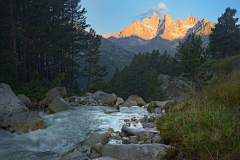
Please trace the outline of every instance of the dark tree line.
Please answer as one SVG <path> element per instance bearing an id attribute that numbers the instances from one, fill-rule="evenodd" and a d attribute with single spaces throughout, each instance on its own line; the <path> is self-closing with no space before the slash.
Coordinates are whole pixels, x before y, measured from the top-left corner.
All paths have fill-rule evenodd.
<path id="1" fill-rule="evenodd" d="M 174 76 L 179 76 L 179 71 L 176 67 L 175 58 L 170 56 L 166 51 L 162 54 L 157 50 L 153 50 L 151 54 L 149 53 L 145 53 L 141 54 L 141 53 L 135 55 L 129 66 L 125 66 L 120 72 L 117 68 L 113 76 L 110 81 L 106 83 L 102 80 L 97 81 L 90 89 L 91 93 L 98 90 L 102 90 L 108 93 L 114 93 L 121 97 L 125 99 L 130 95 L 137 95 L 148 101 L 164 98 L 164 92 L 161 87 L 161 83 L 158 79 L 159 74 L 166 74 Z"/>
<path id="2" fill-rule="evenodd" d="M 10 85 L 19 84 L 19 82 L 27 83 L 39 79 L 45 82 L 46 87 L 48 88 L 52 86 L 52 80 L 60 77 L 61 84 L 72 92 L 74 92 L 74 86 L 76 89 L 76 84 L 75 79 L 81 75 L 79 69 L 80 65 L 75 62 L 80 58 L 82 58 L 86 55 L 81 53 L 89 53 L 89 40 L 93 35 L 87 33 L 84 29 L 89 26 L 86 22 L 86 18 L 85 14 L 87 11 L 80 4 L 81 0 L 54 0 L 50 1 L 46 0 L 6 0 L 0 2 L 0 38 L 0 66 L 1 70 L 0 77 L 0 81 L 10 84 Z M 97 41 L 98 44 L 92 44 L 92 46 L 99 47 L 101 41 Z"/>

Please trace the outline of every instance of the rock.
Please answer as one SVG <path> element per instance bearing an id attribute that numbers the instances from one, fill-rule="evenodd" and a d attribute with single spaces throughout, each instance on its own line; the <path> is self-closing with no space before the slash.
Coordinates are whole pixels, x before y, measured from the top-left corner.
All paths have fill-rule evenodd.
<path id="1" fill-rule="evenodd" d="M 160 109 L 157 109 L 157 113 L 158 111 L 161 115 L 161 112 L 162 114 L 161 109 L 163 109 L 165 105 L 167 102 L 172 102 L 170 101 L 154 101 L 150 102 L 150 103 L 147 109 L 150 113 L 155 113 L 156 111 L 155 110 L 156 108 L 160 108 Z"/>
<path id="2" fill-rule="evenodd" d="M 143 130 L 140 128 L 131 128 L 127 126 L 123 126 L 122 128 L 122 132 L 124 132 L 127 136 L 131 136 L 138 135 L 138 133 L 139 133 Z"/>
<path id="3" fill-rule="evenodd" d="M 130 121 L 136 121 L 136 117 L 134 117 L 130 119 L 132 120 Z"/>
<path id="4" fill-rule="evenodd" d="M 91 133 L 90 137 L 82 142 L 81 141 L 81 145 L 87 145 L 92 146 L 98 143 L 104 144 L 103 145 L 107 143 L 109 139 L 108 134 L 105 132 L 94 132 L 92 133 Z"/>
<path id="5" fill-rule="evenodd" d="M 153 123 L 143 123 L 142 126 L 143 124 L 143 128 L 154 128 L 155 126 L 155 124 Z"/>
<path id="6" fill-rule="evenodd" d="M 64 154 L 63 155 L 60 159 L 61 160 L 89 160 L 89 159 L 86 153 L 83 153 L 83 151 L 78 149 L 79 148 L 74 148 L 72 149 L 66 153 Z"/>
<path id="7" fill-rule="evenodd" d="M 109 95 L 108 94 L 102 91 L 97 91 L 92 95 L 93 99 L 98 100 L 102 100 L 105 96 Z"/>
<path id="8" fill-rule="evenodd" d="M 34 98 L 32 101 L 32 106 L 37 109 L 38 107 L 38 103 L 36 99 Z"/>
<path id="9" fill-rule="evenodd" d="M 138 140 L 138 137 L 136 136 L 130 136 L 128 142 L 127 140 L 127 144 L 137 144 Z"/>
<path id="10" fill-rule="evenodd" d="M 162 109 L 160 108 L 156 108 L 154 112 L 158 114 L 161 114 L 162 113 Z"/>
<path id="11" fill-rule="evenodd" d="M 137 102 L 137 106 L 142 106 L 146 105 L 145 101 L 140 97 L 136 95 L 133 95 L 129 96 L 127 100 L 126 101 L 126 102 L 131 101 L 136 101 Z"/>
<path id="12" fill-rule="evenodd" d="M 67 102 L 65 103 L 70 103 L 69 100 L 71 98 L 66 97 L 68 98 L 64 98 L 64 100 Z"/>
<path id="13" fill-rule="evenodd" d="M 29 97 L 28 97 L 23 94 L 18 94 L 18 98 L 23 101 L 23 104 L 27 106 L 26 107 L 30 108 L 28 107 L 32 106 L 32 103 Z"/>
<path id="14" fill-rule="evenodd" d="M 146 115 L 145 114 L 142 120 L 141 118 L 141 122 L 144 123 L 148 123 L 148 116 Z"/>
<path id="15" fill-rule="evenodd" d="M 87 104 L 91 104 L 95 102 L 95 100 L 91 97 L 89 97 L 86 101 Z"/>
<path id="16" fill-rule="evenodd" d="M 122 137 L 126 137 L 127 136 L 126 133 L 122 132 L 119 132 L 119 135 Z"/>
<path id="17" fill-rule="evenodd" d="M 118 97 L 117 96 L 117 100 L 116 105 L 120 105 L 124 103 L 124 100 L 122 98 Z"/>
<path id="18" fill-rule="evenodd" d="M 82 104 L 86 102 L 87 98 L 88 97 L 79 97 L 78 102 L 78 103 Z"/>
<path id="19" fill-rule="evenodd" d="M 131 120 L 129 119 L 124 119 L 124 122 L 129 122 Z"/>
<path id="20" fill-rule="evenodd" d="M 129 107 L 133 106 L 137 106 L 137 102 L 135 101 L 127 101 L 129 102 L 125 102 L 121 105 L 124 106 Z"/>
<path id="21" fill-rule="evenodd" d="M 0 113 L 14 113 L 25 112 L 29 110 L 23 103 L 23 101 L 18 98 L 12 90 L 10 86 L 8 84 L 2 83 L 0 85 Z"/>
<path id="22" fill-rule="evenodd" d="M 180 78 L 174 77 L 172 78 L 171 76 L 167 75 L 160 74 L 158 78 L 159 80 L 163 82 L 162 84 L 163 90 L 164 88 L 167 92 L 167 98 L 175 99 L 185 97 L 189 95 L 192 92 L 193 88 L 188 84 L 182 80 L 178 79 Z"/>
<path id="23" fill-rule="evenodd" d="M 151 131 L 140 131 L 142 132 L 138 133 L 138 141 L 145 141 L 152 138 L 156 135 L 156 133 Z"/>
<path id="24" fill-rule="evenodd" d="M 101 143 L 96 143 L 98 144 L 93 144 L 91 148 L 92 149 L 96 151 L 98 154 L 100 151 L 100 150 L 103 146 L 103 144 Z"/>
<path id="25" fill-rule="evenodd" d="M 66 88 L 64 87 L 57 87 L 53 88 L 46 93 L 45 95 L 46 97 L 41 101 L 39 103 L 38 107 L 41 109 L 43 109 L 49 106 L 52 101 L 53 101 L 55 97 L 59 96 L 60 97 L 64 97 L 67 93 Z"/>
<path id="26" fill-rule="evenodd" d="M 54 113 L 59 112 L 66 110 L 74 110 L 76 109 L 72 107 L 64 101 L 64 99 L 60 97 L 56 97 L 49 106 L 49 107 Z"/>
<path id="27" fill-rule="evenodd" d="M 5 116 L 5 120 L 4 122 L 7 130 L 12 133 L 17 132 L 21 132 L 25 133 L 29 132 L 29 130 L 33 131 L 39 129 L 43 129 L 47 128 L 46 124 L 41 116 L 36 112 L 23 112 L 21 113 L 13 113 Z"/>
<path id="28" fill-rule="evenodd" d="M 157 134 L 152 138 L 151 143 L 159 143 L 163 144 L 164 142 L 163 138 L 159 135 L 161 134 Z"/>
<path id="29" fill-rule="evenodd" d="M 100 155 L 99 153 L 90 153 L 89 156 L 90 159 L 93 159 L 101 156 Z"/>
<path id="30" fill-rule="evenodd" d="M 147 120 L 150 122 L 155 122 L 156 118 L 155 116 L 149 116 L 151 117 Z"/>
<path id="31" fill-rule="evenodd" d="M 117 97 L 114 93 L 112 94 L 107 94 L 102 100 L 101 98 L 101 102 L 105 105 L 112 106 L 114 106 L 117 101 Z"/>
<path id="32" fill-rule="evenodd" d="M 123 137 L 122 140 L 122 144 L 128 144 L 129 138 L 130 137 Z"/>
<path id="33" fill-rule="evenodd" d="M 108 114 L 117 112 L 121 112 L 117 110 L 112 110 L 110 111 L 106 111 L 103 113 Z"/>
<path id="34" fill-rule="evenodd" d="M 142 145 L 136 144 L 122 144 L 118 145 L 110 144 L 105 144 L 100 152 L 100 154 L 104 156 L 108 156 L 116 158 L 120 160 L 158 160 L 169 159 L 173 158 L 176 154 L 177 151 L 176 148 L 167 145 L 161 144 L 140 144 Z"/>

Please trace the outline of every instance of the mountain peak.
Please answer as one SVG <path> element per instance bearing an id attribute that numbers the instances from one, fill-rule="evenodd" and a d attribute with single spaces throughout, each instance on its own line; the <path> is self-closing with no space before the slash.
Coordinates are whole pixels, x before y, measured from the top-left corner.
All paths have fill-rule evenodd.
<path id="1" fill-rule="evenodd" d="M 153 18 L 158 17 L 158 16 L 156 12 L 153 12 L 150 17 L 150 19 Z"/>
<path id="2" fill-rule="evenodd" d="M 197 24 L 198 23 L 198 19 L 193 16 L 194 15 L 190 15 L 185 19 L 184 24 L 186 25 L 193 26 Z"/>

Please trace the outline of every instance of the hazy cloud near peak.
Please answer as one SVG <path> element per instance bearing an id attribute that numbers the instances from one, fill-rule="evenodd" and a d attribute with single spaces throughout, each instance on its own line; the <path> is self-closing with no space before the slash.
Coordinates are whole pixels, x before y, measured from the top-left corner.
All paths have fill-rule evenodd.
<path id="1" fill-rule="evenodd" d="M 167 8 L 165 3 L 161 2 L 159 3 L 155 6 L 144 8 L 146 9 L 139 14 L 137 14 L 139 15 L 135 17 L 141 19 L 142 19 L 147 17 L 151 15 L 150 14 L 153 12 L 156 12 L 158 14 L 166 14 L 169 9 Z"/>
<path id="2" fill-rule="evenodd" d="M 162 2 L 158 3 L 156 6 L 152 6 L 152 11 L 156 12 L 158 14 L 166 14 L 168 9 L 166 6 L 166 4 Z"/>
<path id="3" fill-rule="evenodd" d="M 142 16 L 146 15 L 150 12 L 147 10 L 146 10 L 142 12 L 141 11 L 140 16 Z"/>
<path id="4" fill-rule="evenodd" d="M 177 5 L 178 8 L 182 5 L 184 0 L 180 0 L 182 1 L 178 4 Z"/>

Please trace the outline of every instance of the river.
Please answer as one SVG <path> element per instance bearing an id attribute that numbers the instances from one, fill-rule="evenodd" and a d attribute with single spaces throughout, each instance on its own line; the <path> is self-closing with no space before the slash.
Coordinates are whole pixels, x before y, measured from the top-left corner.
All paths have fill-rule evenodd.
<path id="1" fill-rule="evenodd" d="M 49 115 L 39 111 L 39 113 L 44 120 L 47 125 L 47 129 L 41 129 L 27 133 L 20 134 L 18 133 L 14 133 L 12 134 L 4 130 L 0 130 L 0 160 L 57 160 L 65 153 L 74 147 L 78 143 L 82 141 L 88 137 L 88 133 L 92 131 L 99 130 L 107 130 L 112 127 L 116 131 L 120 131 L 124 123 L 125 125 L 124 119 L 129 119 L 135 117 L 138 119 L 144 115 L 152 115 L 147 112 L 146 108 L 138 107 L 131 107 L 129 108 L 125 107 L 121 108 L 120 112 L 113 113 L 109 114 L 105 114 L 104 111 L 111 110 L 116 110 L 111 107 L 101 106 L 82 106 L 80 107 L 76 107 L 75 106 L 76 110 L 72 110 L 64 111 L 57 113 Z M 140 123 L 136 124 L 136 125 L 140 126 Z"/>

